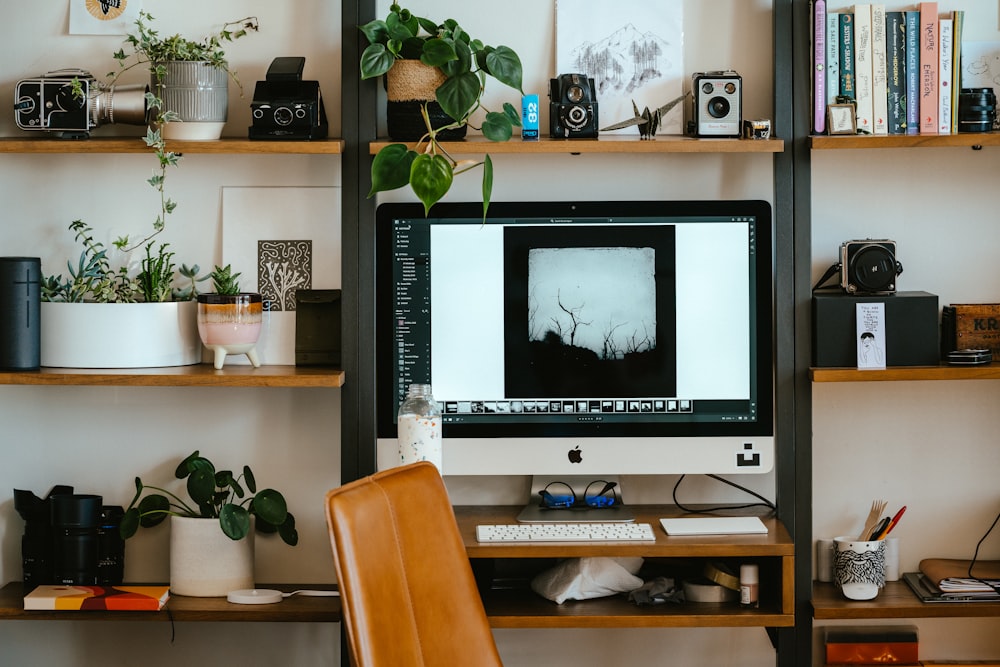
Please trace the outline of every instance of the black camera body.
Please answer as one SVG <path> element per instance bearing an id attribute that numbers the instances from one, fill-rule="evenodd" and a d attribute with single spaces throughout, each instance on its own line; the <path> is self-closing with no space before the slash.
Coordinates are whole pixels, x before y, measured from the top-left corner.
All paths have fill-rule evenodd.
<path id="1" fill-rule="evenodd" d="M 38 130 L 50 132 L 66 138 L 88 138 L 91 130 L 105 124 L 119 123 L 146 125 L 148 117 L 148 109 L 145 96 L 149 85 L 138 84 L 111 86 L 98 81 L 85 69 L 62 69 L 37 77 L 18 81 L 15 88 L 15 120 L 18 127 L 24 130 Z"/>
<path id="2" fill-rule="evenodd" d="M 562 138 L 592 138 L 598 136 L 598 104 L 594 79 L 582 74 L 560 74 L 557 78 L 550 80 L 550 136 Z"/>
<path id="3" fill-rule="evenodd" d="M 300 57 L 278 57 L 273 60 L 266 74 L 266 80 L 257 82 L 251 104 L 252 124 L 249 129 L 249 140 L 305 140 L 326 138 L 328 131 L 328 124 L 318 81 L 303 81 L 301 77 L 305 59 Z"/>
<path id="4" fill-rule="evenodd" d="M 873 295 L 894 294 L 896 290 L 896 278 L 903 270 L 901 263 L 896 260 L 896 242 L 884 239 L 879 240 L 868 239 L 848 241 L 842 244 L 840 250 L 840 285 L 847 293 L 859 295 Z"/>
<path id="5" fill-rule="evenodd" d="M 719 71 L 692 74 L 692 99 L 693 105 L 691 123 L 692 134 L 699 137 L 724 137 L 737 138 L 741 137 L 742 121 L 742 81 L 740 75 L 731 70 Z"/>

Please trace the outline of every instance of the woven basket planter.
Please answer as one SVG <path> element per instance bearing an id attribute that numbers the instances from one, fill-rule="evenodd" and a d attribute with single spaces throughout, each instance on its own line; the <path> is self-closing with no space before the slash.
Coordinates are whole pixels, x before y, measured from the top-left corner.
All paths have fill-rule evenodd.
<path id="1" fill-rule="evenodd" d="M 435 92 L 438 86 L 445 81 L 446 77 L 439 69 L 425 65 L 417 60 L 397 60 L 391 69 L 386 73 L 385 82 L 387 94 L 387 120 L 389 137 L 398 141 L 417 141 L 427 132 L 421 113 L 422 106 L 426 103 L 432 127 L 437 128 L 453 123 L 453 119 L 443 112 L 439 104 L 435 100 Z M 462 127 L 442 132 L 437 135 L 439 139 L 448 140 L 465 138 L 467 127 Z"/>

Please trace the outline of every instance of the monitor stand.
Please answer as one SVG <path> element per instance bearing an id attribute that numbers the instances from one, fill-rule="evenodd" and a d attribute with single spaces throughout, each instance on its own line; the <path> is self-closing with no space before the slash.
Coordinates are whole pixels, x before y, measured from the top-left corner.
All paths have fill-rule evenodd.
<path id="1" fill-rule="evenodd" d="M 530 502 L 522 510 L 517 517 L 517 521 L 526 523 L 539 522 L 561 523 L 570 522 L 635 522 L 635 517 L 631 510 L 624 505 L 621 484 L 618 476 L 605 476 L 598 478 L 591 476 L 533 476 L 532 481 Z M 539 492 L 554 481 L 566 482 L 574 491 L 582 503 L 584 490 L 595 479 L 619 483 L 615 488 L 619 504 L 604 508 L 592 508 L 585 505 L 566 509 L 552 509 L 541 506 L 541 497 Z"/>

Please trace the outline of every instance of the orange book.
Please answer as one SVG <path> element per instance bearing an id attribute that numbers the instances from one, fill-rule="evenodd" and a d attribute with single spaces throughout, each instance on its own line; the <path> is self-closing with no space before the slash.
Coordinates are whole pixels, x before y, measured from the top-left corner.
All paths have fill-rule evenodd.
<path id="1" fill-rule="evenodd" d="M 920 71 L 919 84 L 920 88 L 919 105 L 920 120 L 919 127 L 920 134 L 938 134 L 939 103 L 939 55 L 938 51 L 939 27 L 938 6 L 937 2 L 921 2 L 919 6 L 919 61 Z"/>
<path id="2" fill-rule="evenodd" d="M 67 585 L 40 585 L 24 597 L 24 610 L 57 610 L 148 611 L 158 611 L 163 607 L 169 597 L 169 587 L 145 585 L 135 586 L 89 586 Z"/>

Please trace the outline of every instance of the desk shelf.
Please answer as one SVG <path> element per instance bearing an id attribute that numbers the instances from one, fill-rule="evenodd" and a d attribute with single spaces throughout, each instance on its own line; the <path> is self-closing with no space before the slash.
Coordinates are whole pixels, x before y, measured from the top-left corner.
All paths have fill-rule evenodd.
<path id="1" fill-rule="evenodd" d="M 953 603 L 924 603 L 915 596 L 904 581 L 888 582 L 874 601 L 854 601 L 846 599 L 832 583 L 814 582 L 812 596 L 813 618 L 818 619 L 850 619 L 952 618 L 961 617 L 1000 617 L 1000 603 L 988 602 Z"/>
<path id="2" fill-rule="evenodd" d="M 247 365 L 229 365 L 218 371 L 210 364 L 196 364 L 187 366 L 156 368 L 103 369 L 57 368 L 45 367 L 37 371 L 0 371 L 0 385 L 92 386 L 175 387 L 209 386 L 220 387 L 281 387 L 290 388 L 341 387 L 344 382 L 344 371 L 331 367 L 280 365 L 263 365 L 257 368 Z"/>
<path id="3" fill-rule="evenodd" d="M 250 140 L 246 138 L 225 137 L 214 141 L 167 141 L 167 150 L 180 154 L 263 154 L 267 155 L 282 154 L 300 154 L 333 155 L 342 153 L 344 142 L 340 139 L 329 139 L 313 141 L 272 141 Z M 67 154 L 71 153 L 92 154 L 98 153 L 105 154 L 139 153 L 151 155 L 153 150 L 146 145 L 142 137 L 94 137 L 79 140 L 63 139 L 42 134 L 28 137 L 0 137 L 0 153 L 25 154 Z"/>
<path id="4" fill-rule="evenodd" d="M 0 621 L 12 620 L 115 621 L 237 622 L 341 622 L 341 605 L 339 597 L 321 597 L 293 596 L 275 604 L 255 605 L 230 604 L 224 597 L 201 598 L 197 597 L 171 596 L 163 610 L 157 612 L 125 611 L 24 611 L 23 606 L 23 583 L 13 582 L 0 588 Z M 260 588 L 273 588 L 287 592 L 303 588 L 314 590 L 336 590 L 336 585 L 316 585 L 312 584 L 290 585 L 261 584 Z"/>
<path id="5" fill-rule="evenodd" d="M 964 366 L 943 364 L 922 366 L 900 366 L 881 369 L 859 369 L 855 367 L 810 367 L 810 379 L 814 382 L 857 382 L 880 381 L 975 380 L 1000 379 L 1000 363 L 993 362 L 989 364 Z"/>
<path id="6" fill-rule="evenodd" d="M 698 627 L 794 627 L 794 545 L 784 525 L 773 517 L 761 517 L 768 530 L 767 535 L 666 536 L 658 518 L 683 515 L 675 506 L 632 506 L 637 521 L 652 524 L 656 542 L 578 542 L 511 544 L 481 544 L 476 541 L 476 525 L 514 523 L 521 506 L 460 506 L 455 508 L 461 534 L 470 558 L 488 561 L 492 559 L 546 559 L 594 556 L 638 556 L 654 559 L 743 559 L 761 564 L 761 607 L 747 610 L 736 603 L 685 603 L 640 607 L 619 596 L 583 601 L 572 601 L 558 605 L 523 587 L 493 588 L 484 592 L 484 603 L 492 626 L 500 628 Z"/>
<path id="7" fill-rule="evenodd" d="M 607 135 L 596 138 L 577 138 L 571 139 L 543 137 L 536 141 L 523 141 L 517 138 L 504 142 L 491 141 L 482 136 L 476 135 L 463 140 L 439 142 L 442 148 L 451 155 L 462 154 L 627 154 L 650 153 L 656 154 L 677 153 L 779 153 L 784 151 L 784 143 L 781 139 L 755 140 L 724 138 L 698 138 L 676 135 L 661 135 L 649 140 L 642 140 L 637 136 Z M 385 139 L 369 143 L 370 154 L 375 155 L 383 148 L 393 143 L 406 143 L 412 149 L 415 142 L 397 142 Z"/>

